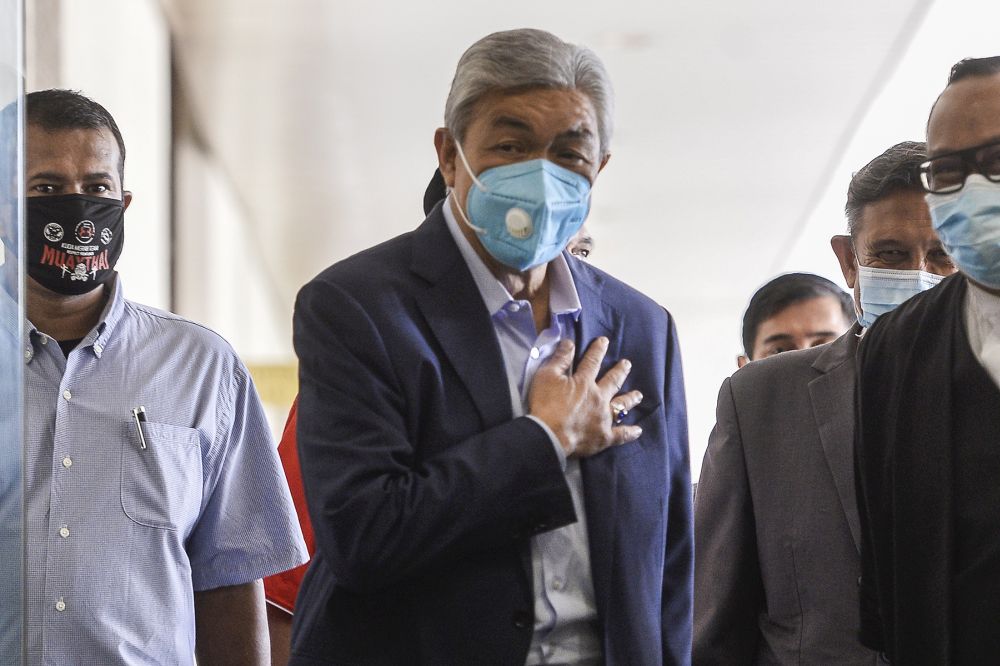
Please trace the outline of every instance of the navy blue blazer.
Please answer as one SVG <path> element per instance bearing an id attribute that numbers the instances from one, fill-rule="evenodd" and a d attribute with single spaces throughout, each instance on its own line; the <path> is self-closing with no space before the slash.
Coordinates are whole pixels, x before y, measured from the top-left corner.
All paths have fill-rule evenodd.
<path id="1" fill-rule="evenodd" d="M 300 361 L 298 441 L 305 491 L 318 546 L 296 603 L 291 664 L 524 664 L 534 628 L 529 538 L 577 520 L 568 487 L 549 437 L 531 418 L 513 418 L 505 368 L 490 316 L 443 218 L 440 203 L 419 228 L 331 266 L 299 291 L 294 318 L 294 345 Z M 634 365 L 623 391 L 639 388 L 646 397 L 628 418 L 644 428 L 641 439 L 581 461 L 594 585 L 607 665 L 685 664 L 690 662 L 692 571 L 691 495 L 685 400 L 677 339 L 670 314 L 637 291 L 566 254 L 583 308 L 575 330 L 578 353 L 601 334 L 612 340 L 604 367 L 628 357 Z"/>

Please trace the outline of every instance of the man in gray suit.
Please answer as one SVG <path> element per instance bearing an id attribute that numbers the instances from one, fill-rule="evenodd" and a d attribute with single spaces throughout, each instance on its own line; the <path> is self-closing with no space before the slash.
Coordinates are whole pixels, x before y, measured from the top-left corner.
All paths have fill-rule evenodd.
<path id="1" fill-rule="evenodd" d="M 846 208 L 850 234 L 831 239 L 848 286 L 853 289 L 859 324 L 830 344 L 751 362 L 721 385 L 716 421 L 703 464 L 695 510 L 695 583 L 693 663 L 697 664 L 874 664 L 879 656 L 859 644 L 859 530 L 853 475 L 855 355 L 859 337 L 876 317 L 955 270 L 933 231 L 915 168 L 926 159 L 924 143 L 904 142 L 889 149 L 860 170 L 851 181 Z"/>

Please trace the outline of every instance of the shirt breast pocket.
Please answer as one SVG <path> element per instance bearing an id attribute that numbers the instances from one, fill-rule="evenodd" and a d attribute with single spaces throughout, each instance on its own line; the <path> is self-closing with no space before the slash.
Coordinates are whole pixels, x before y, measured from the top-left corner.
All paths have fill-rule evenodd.
<path id="1" fill-rule="evenodd" d="M 200 436 L 196 429 L 153 422 L 143 422 L 143 432 L 147 448 L 141 448 L 135 422 L 131 422 L 122 445 L 121 502 L 125 514 L 137 524 L 165 530 L 179 530 L 194 523 L 200 510 L 202 495 L 202 466 Z"/>
<path id="2" fill-rule="evenodd" d="M 662 418 L 661 409 L 661 402 L 643 401 L 624 418 L 622 423 L 626 425 L 637 425 L 643 428 L 643 433 L 637 441 L 625 444 L 612 450 L 620 451 L 619 458 L 627 458 L 639 453 L 648 447 L 654 446 L 654 433 L 659 433 L 661 429 L 654 429 L 656 419 Z"/>

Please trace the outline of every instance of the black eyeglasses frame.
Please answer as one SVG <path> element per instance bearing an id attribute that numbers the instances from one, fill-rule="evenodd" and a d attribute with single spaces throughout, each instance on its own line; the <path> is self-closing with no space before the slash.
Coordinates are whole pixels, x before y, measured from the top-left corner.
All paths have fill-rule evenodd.
<path id="1" fill-rule="evenodd" d="M 973 172 L 981 175 L 991 182 L 1000 183 L 1000 173 L 991 175 L 984 170 L 982 160 L 979 156 L 980 151 L 994 147 L 1000 147 L 1000 138 L 995 138 L 981 144 L 967 148 L 937 155 L 920 164 L 917 168 L 920 185 L 925 192 L 933 194 L 947 194 L 960 191 L 964 186 L 966 180 Z M 957 156 L 961 158 L 965 171 L 961 180 L 954 185 L 941 189 L 932 189 L 930 185 L 930 172 L 932 164 L 936 161 L 945 158 L 952 158 Z"/>

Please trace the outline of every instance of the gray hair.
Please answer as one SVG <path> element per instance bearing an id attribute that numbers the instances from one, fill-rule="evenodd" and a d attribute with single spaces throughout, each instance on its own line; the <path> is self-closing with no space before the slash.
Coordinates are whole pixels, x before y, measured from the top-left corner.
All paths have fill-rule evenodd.
<path id="1" fill-rule="evenodd" d="M 902 190 L 923 191 L 919 178 L 918 168 L 927 158 L 927 148 L 925 142 L 904 141 L 889 148 L 854 174 L 849 185 L 845 210 L 850 234 L 853 239 L 860 227 L 860 223 L 864 207 L 881 200 L 893 193 Z"/>
<path id="2" fill-rule="evenodd" d="M 608 154 L 613 127 L 614 94 L 607 72 L 598 57 L 590 49 L 564 42 L 551 33 L 534 29 L 519 29 L 493 33 L 474 43 L 462 56 L 458 64 L 445 107 L 445 124 L 456 139 L 462 141 L 471 122 L 474 106 L 483 95 L 496 91 L 511 91 L 535 88 L 576 89 L 587 95 L 596 110 L 601 153 L 602 157 Z"/>

